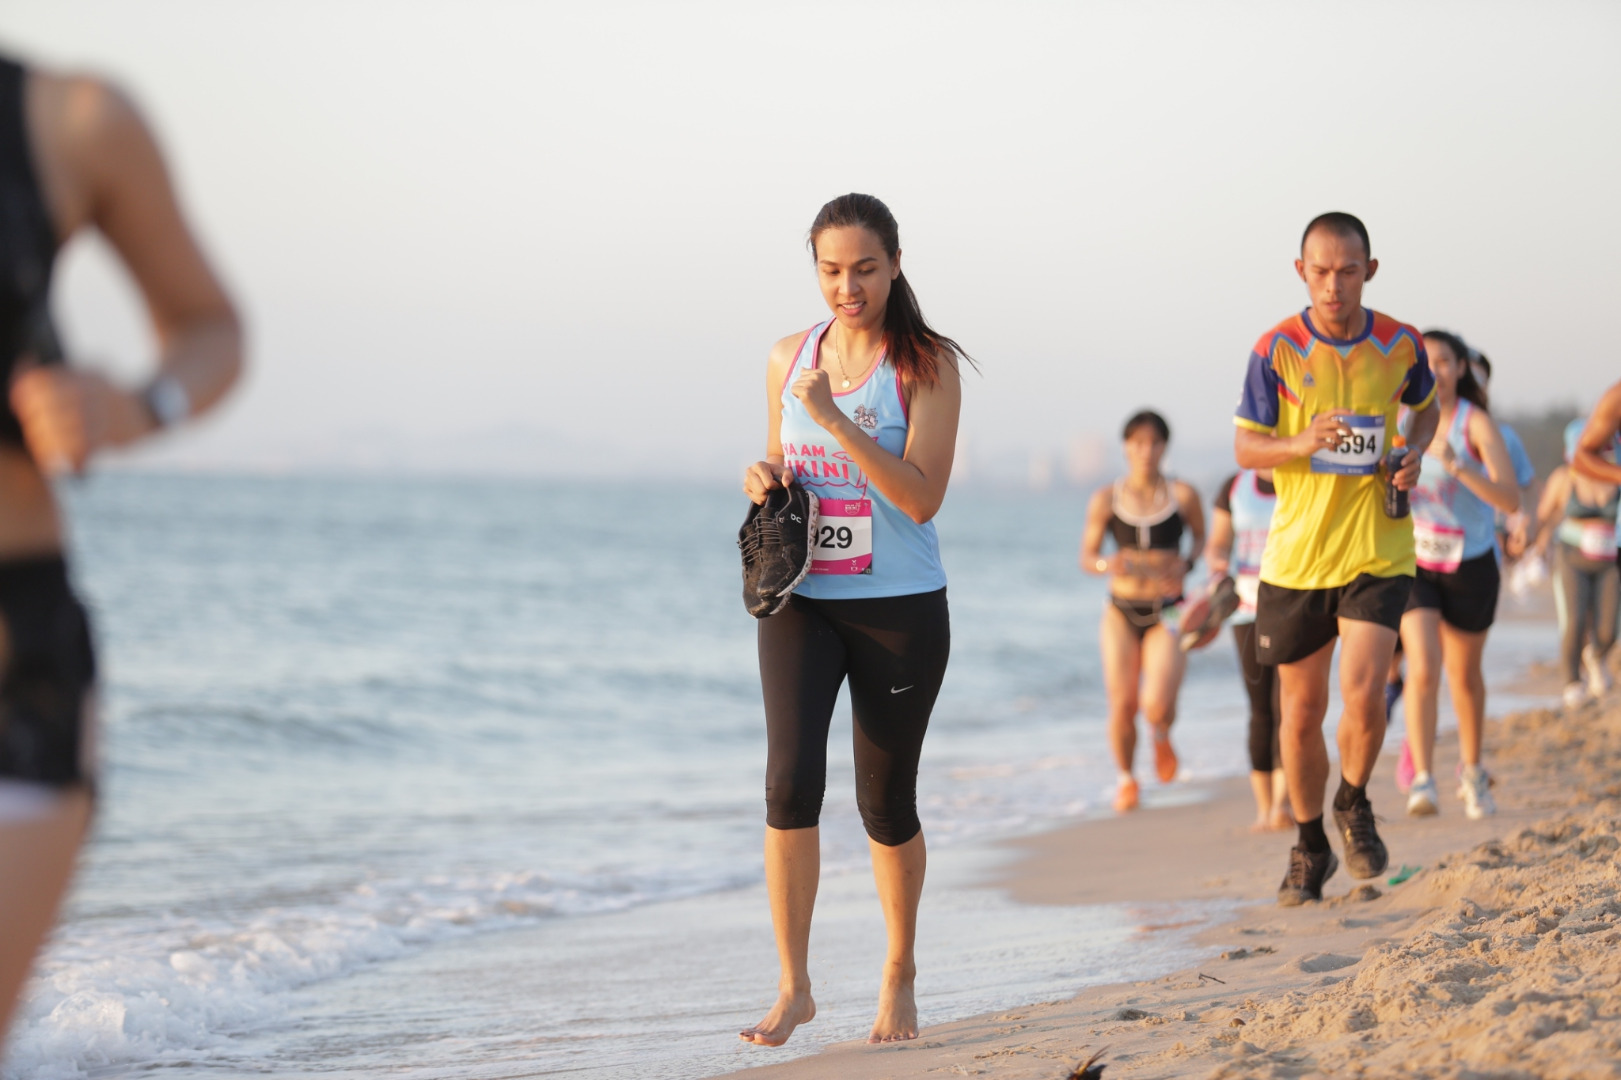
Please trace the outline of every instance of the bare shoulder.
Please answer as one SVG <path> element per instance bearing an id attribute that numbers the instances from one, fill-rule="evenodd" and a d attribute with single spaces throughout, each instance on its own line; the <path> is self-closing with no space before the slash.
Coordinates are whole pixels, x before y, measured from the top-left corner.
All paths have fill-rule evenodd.
<path id="1" fill-rule="evenodd" d="M 784 337 L 775 342 L 770 351 L 768 361 L 768 376 L 778 381 L 784 377 L 798 355 L 799 350 L 809 331 L 800 331 Z"/>
<path id="2" fill-rule="evenodd" d="M 1201 496 L 1197 489 L 1187 481 L 1175 480 L 1173 490 L 1178 503 L 1185 507 L 1201 505 Z"/>
<path id="3" fill-rule="evenodd" d="M 1088 508 L 1089 516 L 1105 516 L 1113 510 L 1114 489 L 1112 484 L 1107 484 L 1095 490 L 1089 499 Z"/>
<path id="4" fill-rule="evenodd" d="M 948 403 L 954 408 L 961 398 L 961 379 L 958 356 L 948 350 L 946 354 L 937 362 L 935 380 L 926 383 L 916 379 L 903 377 L 903 388 L 908 402 L 914 404 L 921 400 L 930 400 Z"/>
<path id="5" fill-rule="evenodd" d="M 98 75 L 35 70 L 30 73 L 30 88 L 42 118 L 48 122 L 48 128 L 73 149 L 89 153 L 118 145 L 131 139 L 147 140 L 151 137 L 140 111 L 128 94 L 114 83 Z"/>

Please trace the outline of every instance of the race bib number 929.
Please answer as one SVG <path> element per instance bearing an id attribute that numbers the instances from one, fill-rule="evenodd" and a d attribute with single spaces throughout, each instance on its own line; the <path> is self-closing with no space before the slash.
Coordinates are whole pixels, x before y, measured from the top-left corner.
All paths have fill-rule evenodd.
<path id="1" fill-rule="evenodd" d="M 848 500 L 821 498 L 819 502 L 819 516 L 817 534 L 812 539 L 814 549 L 810 573 L 820 575 L 855 575 L 872 573 L 872 504 L 870 499 Z"/>

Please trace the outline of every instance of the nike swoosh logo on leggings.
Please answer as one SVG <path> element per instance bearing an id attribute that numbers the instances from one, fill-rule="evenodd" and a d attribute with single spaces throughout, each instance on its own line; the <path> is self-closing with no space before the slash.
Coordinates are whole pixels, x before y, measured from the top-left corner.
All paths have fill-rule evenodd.
<path id="1" fill-rule="evenodd" d="M 891 694 L 897 694 L 913 688 L 914 684 L 898 689 L 894 688 L 891 688 Z"/>

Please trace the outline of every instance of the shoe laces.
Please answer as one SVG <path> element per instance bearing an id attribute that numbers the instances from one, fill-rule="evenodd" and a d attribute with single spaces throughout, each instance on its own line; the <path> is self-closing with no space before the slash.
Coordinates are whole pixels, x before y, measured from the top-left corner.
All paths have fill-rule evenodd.
<path id="1" fill-rule="evenodd" d="M 782 546 L 783 539 L 781 523 L 778 518 L 762 514 L 756 518 L 739 543 L 744 555 L 751 560 L 759 555 L 764 548 Z"/>
<path id="2" fill-rule="evenodd" d="M 1374 843 L 1377 839 L 1376 820 L 1370 804 L 1364 800 L 1352 807 L 1348 814 L 1349 819 L 1344 828 L 1348 842 L 1355 846 L 1360 846 Z"/>
<path id="3" fill-rule="evenodd" d="M 1312 854 L 1297 845 L 1290 848 L 1290 859 L 1286 884 L 1291 887 L 1306 887 L 1312 868 Z"/>

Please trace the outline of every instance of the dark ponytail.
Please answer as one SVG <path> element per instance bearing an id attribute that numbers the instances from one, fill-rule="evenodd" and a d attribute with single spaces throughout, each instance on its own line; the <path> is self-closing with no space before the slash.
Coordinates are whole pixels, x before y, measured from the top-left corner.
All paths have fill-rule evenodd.
<path id="1" fill-rule="evenodd" d="M 1470 360 L 1470 349 L 1461 337 L 1448 331 L 1433 329 L 1423 332 L 1423 338 L 1436 340 L 1446 345 L 1460 364 L 1461 370 L 1456 389 L 1458 397 L 1468 401 L 1485 412 L 1490 413 L 1486 391 L 1475 378 Z"/>
<path id="2" fill-rule="evenodd" d="M 904 382 L 932 387 L 938 380 L 939 364 L 942 360 L 955 368 L 958 355 L 973 365 L 973 359 L 954 340 L 933 330 L 925 320 L 909 282 L 901 271 L 892 282 L 884 322 L 888 358 Z M 850 192 L 829 202 L 820 209 L 810 229 L 808 243 L 814 258 L 818 236 L 828 228 L 861 227 L 876 235 L 890 260 L 897 258 L 900 248 L 897 222 L 887 206 L 874 196 Z"/>

